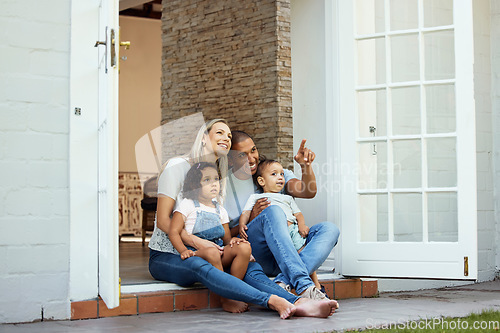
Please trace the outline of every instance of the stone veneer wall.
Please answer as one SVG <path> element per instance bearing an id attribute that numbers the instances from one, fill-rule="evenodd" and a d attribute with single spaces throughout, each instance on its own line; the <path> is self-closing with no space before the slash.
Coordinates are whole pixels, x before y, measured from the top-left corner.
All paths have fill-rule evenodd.
<path id="1" fill-rule="evenodd" d="M 244 130 L 253 136 L 260 152 L 270 158 L 274 158 L 284 162 L 285 167 L 292 167 L 292 124 L 290 22 L 290 0 L 258 0 L 254 1 L 216 0 L 163 0 L 162 25 L 162 124 L 198 112 L 202 112 L 205 120 L 221 117 L 227 119 L 232 129 Z"/>

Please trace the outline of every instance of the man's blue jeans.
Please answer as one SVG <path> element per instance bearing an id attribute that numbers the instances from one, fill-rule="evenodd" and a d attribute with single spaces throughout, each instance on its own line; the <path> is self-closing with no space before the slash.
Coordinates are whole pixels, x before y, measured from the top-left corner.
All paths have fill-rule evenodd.
<path id="1" fill-rule="evenodd" d="M 326 259 L 337 242 L 340 232 L 338 228 L 331 222 L 322 222 L 311 227 L 304 247 L 300 254 L 295 249 L 289 235 L 286 217 L 281 208 L 271 205 L 264 210 L 248 224 L 247 235 L 252 247 L 252 253 L 267 275 L 277 275 L 274 281 L 289 284 L 300 294 L 310 286 L 314 284 L 309 275 L 320 267 Z"/>

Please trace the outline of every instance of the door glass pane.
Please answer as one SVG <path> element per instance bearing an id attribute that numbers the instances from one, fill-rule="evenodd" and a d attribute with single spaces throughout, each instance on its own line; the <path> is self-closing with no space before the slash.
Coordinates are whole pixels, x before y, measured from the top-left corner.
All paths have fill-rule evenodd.
<path id="1" fill-rule="evenodd" d="M 385 49 L 385 38 L 375 38 L 373 39 L 362 40 L 358 41 L 358 85 L 362 85 L 381 84 L 386 82 L 386 65 L 385 58 L 386 54 Z"/>
<path id="2" fill-rule="evenodd" d="M 387 188 L 387 142 L 370 142 L 368 143 L 363 143 L 359 144 L 359 160 L 358 185 L 360 189 L 383 189 Z"/>
<path id="3" fill-rule="evenodd" d="M 417 188 L 421 187 L 421 147 L 420 140 L 402 140 L 393 142 L 393 158 L 394 162 L 393 166 L 394 184 L 394 188 Z"/>
<path id="4" fill-rule="evenodd" d="M 416 87 L 409 87 L 392 89 L 392 115 L 393 133 L 394 135 L 415 134 L 420 134 L 421 130 L 420 113 L 420 89 L 417 85 Z"/>
<path id="5" fill-rule="evenodd" d="M 455 64 L 454 41 L 454 31 L 440 31 L 438 32 L 430 32 L 424 34 L 425 66 L 425 79 L 428 80 L 451 79 L 455 77 Z"/>
<path id="6" fill-rule="evenodd" d="M 392 62 L 391 66 L 392 74 L 392 82 L 411 81 L 419 80 L 419 55 L 418 34 L 408 34 L 410 35 L 394 36 L 391 39 L 391 52 Z"/>
<path id="7" fill-rule="evenodd" d="M 428 237 L 429 241 L 452 242 L 458 242 L 458 226 L 457 203 L 457 195 L 455 191 L 450 193 L 428 193 Z"/>
<path id="8" fill-rule="evenodd" d="M 388 211 L 387 194 L 379 194 L 375 195 L 359 195 L 360 219 L 360 241 L 365 242 L 380 242 L 388 240 Z"/>
<path id="9" fill-rule="evenodd" d="M 427 27 L 444 26 L 453 24 L 453 0 L 423 0 L 424 18 L 424 26 Z"/>
<path id="10" fill-rule="evenodd" d="M 427 140 L 428 179 L 428 187 L 453 187 L 457 185 L 456 139 L 457 138 L 432 138 Z"/>
<path id="11" fill-rule="evenodd" d="M 418 27 L 418 0 L 390 0 L 390 30 L 392 31 L 396 30 L 417 29 Z"/>
<path id="12" fill-rule="evenodd" d="M 419 193 L 411 193 L 407 194 L 395 193 L 393 196 L 394 218 L 394 241 L 401 242 L 418 242 L 422 241 L 422 195 Z"/>
<path id="13" fill-rule="evenodd" d="M 454 132 L 456 128 L 456 117 L 455 113 L 456 108 L 455 101 L 455 86 L 451 83 L 446 85 L 433 85 L 425 87 L 426 93 L 427 130 L 427 133 L 445 133 Z"/>
<path id="14" fill-rule="evenodd" d="M 362 137 L 383 136 L 387 135 L 386 125 L 387 121 L 386 114 L 386 90 L 374 90 L 372 91 L 364 91 L 358 93 L 358 103 L 359 125 L 359 136 Z"/>
<path id="15" fill-rule="evenodd" d="M 357 10 L 356 15 L 356 30 L 357 34 L 361 35 L 366 34 L 372 34 L 382 32 L 385 30 L 385 19 L 384 4 L 384 0 L 356 0 L 356 7 Z"/>

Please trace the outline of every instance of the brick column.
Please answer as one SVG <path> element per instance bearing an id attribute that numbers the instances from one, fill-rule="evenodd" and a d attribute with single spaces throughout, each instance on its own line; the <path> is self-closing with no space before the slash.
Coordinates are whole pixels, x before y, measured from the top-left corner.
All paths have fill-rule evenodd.
<path id="1" fill-rule="evenodd" d="M 290 0 L 257 0 L 253 1 L 233 0 L 163 0 L 162 25 L 162 124 L 198 112 L 202 112 L 206 120 L 220 117 L 228 120 L 232 129 L 238 129 L 246 131 L 253 136 L 260 151 L 270 158 L 275 158 L 283 162 L 285 167 L 292 166 L 292 123 L 290 25 Z"/>

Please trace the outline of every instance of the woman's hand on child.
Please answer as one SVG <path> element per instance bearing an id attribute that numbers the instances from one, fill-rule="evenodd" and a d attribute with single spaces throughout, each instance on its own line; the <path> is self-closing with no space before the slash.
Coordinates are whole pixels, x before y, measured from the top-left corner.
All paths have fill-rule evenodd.
<path id="1" fill-rule="evenodd" d="M 306 238 L 308 236 L 309 232 L 309 227 L 306 225 L 301 225 L 299 224 L 298 228 L 299 234 L 303 237 L 301 238 Z"/>
<path id="2" fill-rule="evenodd" d="M 239 232 L 241 239 L 248 240 L 248 235 L 247 237 L 246 230 L 249 228 L 245 225 L 240 225 L 239 228 Z"/>
<path id="3" fill-rule="evenodd" d="M 195 251 L 193 251 L 188 249 L 184 251 L 180 254 L 182 260 L 186 260 L 185 259 L 196 255 Z"/>
<path id="4" fill-rule="evenodd" d="M 233 247 L 234 244 L 239 245 L 241 243 L 249 243 L 248 240 L 237 237 L 233 237 L 230 241 L 229 243 L 230 247 Z"/>

